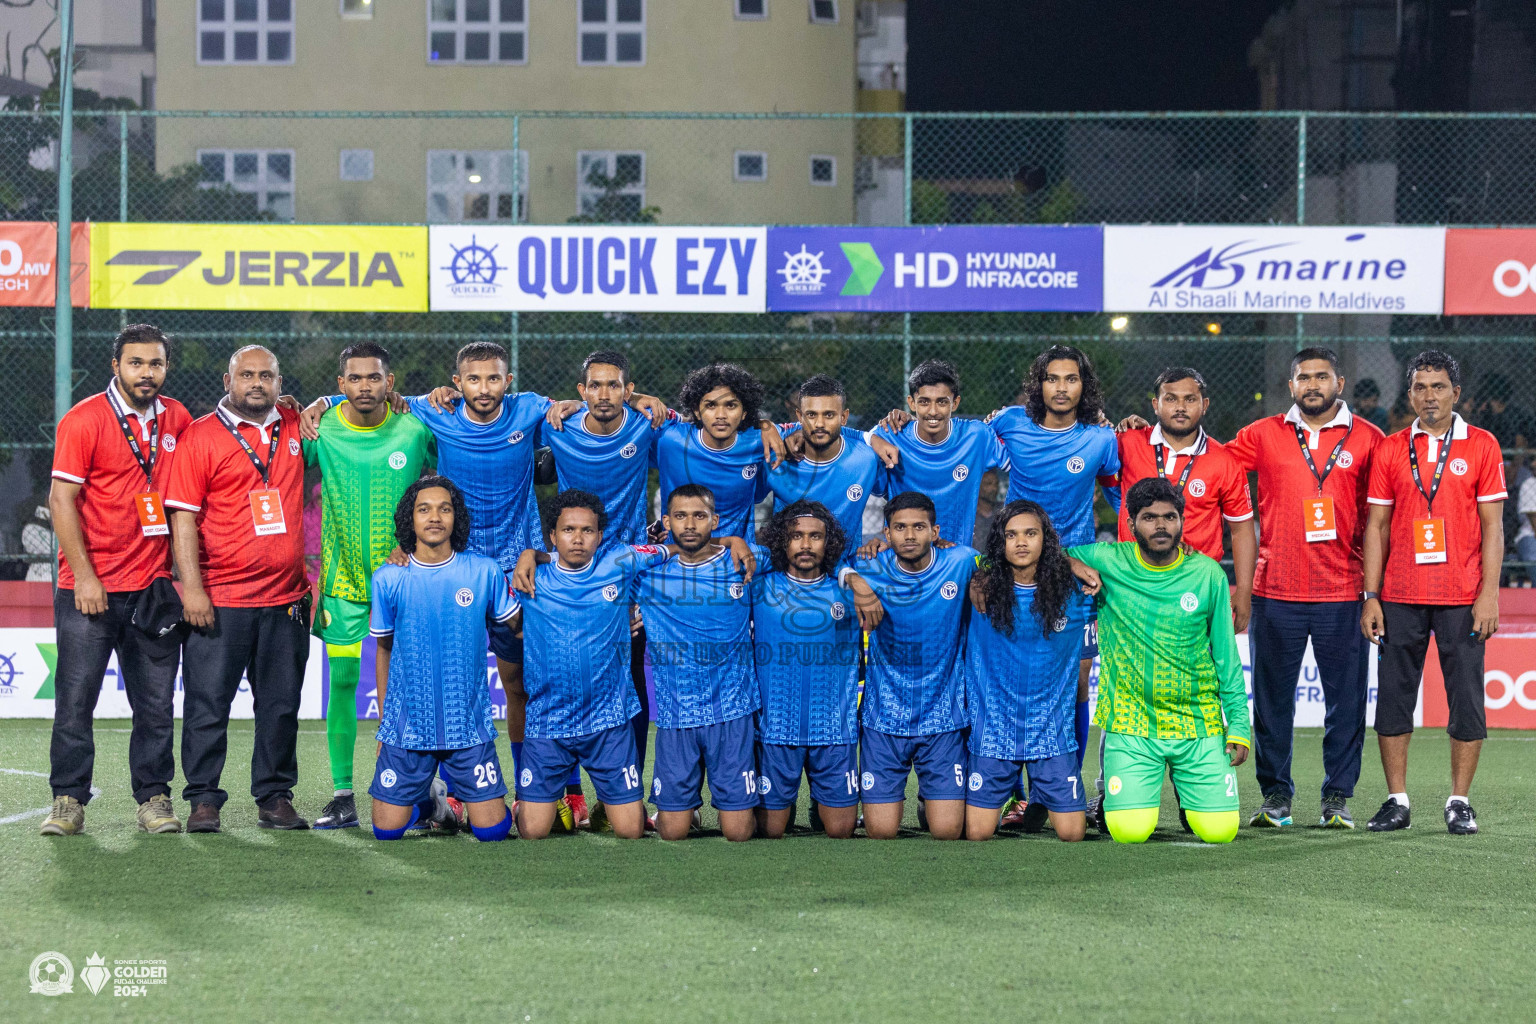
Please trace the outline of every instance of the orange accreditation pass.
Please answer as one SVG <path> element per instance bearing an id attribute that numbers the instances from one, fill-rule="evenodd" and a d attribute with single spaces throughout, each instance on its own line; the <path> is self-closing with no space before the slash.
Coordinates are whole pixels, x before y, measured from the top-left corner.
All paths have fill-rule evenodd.
<path id="1" fill-rule="evenodd" d="M 169 534 L 168 522 L 160 494 L 152 491 L 136 493 L 134 500 L 141 526 L 141 531 L 144 536 L 164 536 Z"/>
<path id="2" fill-rule="evenodd" d="M 286 528 L 279 490 L 275 488 L 253 490 L 249 495 L 255 534 L 259 536 L 282 534 L 286 532 Z"/>
<path id="3" fill-rule="evenodd" d="M 1305 538 L 1309 542 L 1331 541 L 1337 539 L 1337 535 L 1333 499 L 1327 496 L 1304 498 L 1303 503 Z"/>
<path id="4" fill-rule="evenodd" d="M 1447 557 L 1445 523 L 1442 518 L 1413 519 L 1413 542 L 1416 564 L 1446 563 Z"/>

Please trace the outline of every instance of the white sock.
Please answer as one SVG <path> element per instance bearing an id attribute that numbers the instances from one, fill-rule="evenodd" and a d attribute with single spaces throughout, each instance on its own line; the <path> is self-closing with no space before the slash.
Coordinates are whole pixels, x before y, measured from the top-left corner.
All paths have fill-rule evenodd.
<path id="1" fill-rule="evenodd" d="M 1469 806 L 1469 801 L 1466 796 L 1458 795 L 1453 795 L 1448 798 L 1446 805 L 1447 810 L 1453 803 L 1461 803 Z"/>
<path id="2" fill-rule="evenodd" d="M 345 789 L 335 789 L 333 793 L 333 797 L 351 796 L 355 792 L 350 788 Z"/>
<path id="3" fill-rule="evenodd" d="M 1405 793 L 1389 793 L 1389 800 L 1394 801 L 1405 809 L 1410 807 L 1408 795 Z"/>

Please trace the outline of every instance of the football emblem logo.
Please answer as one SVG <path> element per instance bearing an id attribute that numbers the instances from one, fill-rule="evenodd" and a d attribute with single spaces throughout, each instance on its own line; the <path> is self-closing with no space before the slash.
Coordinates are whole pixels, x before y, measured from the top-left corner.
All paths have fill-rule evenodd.
<path id="1" fill-rule="evenodd" d="M 1081 457 L 1073 456 L 1067 462 L 1066 467 L 1071 474 L 1079 474 L 1085 469 L 1086 463 Z"/>
<path id="2" fill-rule="evenodd" d="M 653 778 L 653 797 L 659 797 L 662 792 L 662 781 L 658 778 Z"/>
<path id="3" fill-rule="evenodd" d="M 401 451 L 396 451 L 391 453 L 388 459 L 388 464 L 392 469 L 399 470 L 405 467 L 407 460 L 405 453 Z"/>
<path id="4" fill-rule="evenodd" d="M 940 592 L 943 598 L 947 600 L 953 600 L 959 592 L 957 584 L 953 581 L 947 581 L 941 588 Z"/>
<path id="5" fill-rule="evenodd" d="M 638 450 L 637 446 L 632 442 L 625 445 L 620 451 L 621 458 L 628 459 L 632 458 L 637 454 Z"/>
<path id="6" fill-rule="evenodd" d="M 874 775 L 867 771 L 862 773 L 861 780 L 861 785 L 864 790 L 868 790 L 872 788 L 874 784 Z"/>
<path id="7" fill-rule="evenodd" d="M 765 795 L 771 792 L 772 785 L 770 779 L 764 775 L 759 775 L 758 780 L 759 792 Z"/>
<path id="8" fill-rule="evenodd" d="M 462 607 L 468 607 L 474 602 L 474 594 L 472 590 L 468 588 L 460 588 L 455 595 L 455 599 L 457 604 Z"/>
<path id="9" fill-rule="evenodd" d="M 1181 597 L 1179 603 L 1181 608 L 1186 612 L 1193 612 L 1199 607 L 1199 600 L 1196 594 L 1189 592 L 1185 592 Z"/>
<path id="10" fill-rule="evenodd" d="M 1121 792 L 1122 782 L 1119 776 L 1113 776 L 1108 781 L 1107 788 L 1110 795 L 1117 795 Z"/>
<path id="11" fill-rule="evenodd" d="M 524 768 L 520 775 L 520 782 L 523 787 L 527 787 L 531 786 L 533 779 L 533 774 L 530 769 Z"/>
<path id="12" fill-rule="evenodd" d="M 841 602 L 833 602 L 830 608 L 830 615 L 833 620 L 839 620 L 843 619 L 846 613 L 845 605 Z"/>
<path id="13" fill-rule="evenodd" d="M 524 434 L 521 430 L 516 430 L 509 435 L 508 440 L 508 444 L 517 444 L 524 438 Z"/>
<path id="14" fill-rule="evenodd" d="M 863 495 L 863 490 L 861 485 L 856 483 L 849 486 L 845 492 L 847 499 L 851 502 L 857 502 Z"/>
<path id="15" fill-rule="evenodd" d="M 1052 626 L 1053 632 L 1063 632 L 1066 628 L 1067 624 L 1067 620 L 1064 616 L 1060 618 L 1056 619 Z"/>
<path id="16" fill-rule="evenodd" d="M 385 788 L 391 788 L 395 786 L 397 781 L 397 776 L 393 769 L 385 769 L 380 775 L 380 783 Z"/>
<path id="17" fill-rule="evenodd" d="M 1196 497 L 1203 497 L 1206 492 L 1206 483 L 1201 479 L 1197 478 L 1190 481 L 1188 485 L 1188 490 L 1191 496 Z"/>
<path id="18" fill-rule="evenodd" d="M 742 478 L 748 480 L 754 479 L 758 471 L 758 465 L 751 465 L 742 468 L 741 473 Z"/>
<path id="19" fill-rule="evenodd" d="M 744 584 L 737 582 L 730 584 L 728 589 L 732 599 L 740 599 L 744 594 Z"/>
<path id="20" fill-rule="evenodd" d="M 1449 468 L 1452 473 L 1458 476 L 1464 476 L 1467 472 L 1469 467 L 1466 461 L 1461 458 L 1455 458 L 1449 463 Z"/>
<path id="21" fill-rule="evenodd" d="M 290 438 L 288 445 L 290 455 L 297 456 L 300 454 L 301 448 L 299 440 L 295 438 Z"/>
<path id="22" fill-rule="evenodd" d="M 604 587 L 603 592 L 604 599 L 610 602 L 616 601 L 619 595 L 619 586 L 611 584 Z"/>
<path id="23" fill-rule="evenodd" d="M 170 452 L 174 452 L 176 445 L 176 439 L 174 435 L 170 434 L 166 434 L 161 440 L 161 444 L 165 451 Z"/>
<path id="24" fill-rule="evenodd" d="M 957 482 L 964 481 L 968 475 L 968 467 L 964 465 L 957 465 L 952 472 L 952 478 Z"/>
<path id="25" fill-rule="evenodd" d="M 1337 466 L 1343 468 L 1347 468 L 1351 466 L 1353 462 L 1353 455 L 1348 450 L 1341 451 L 1336 461 Z"/>
<path id="26" fill-rule="evenodd" d="M 978 791 L 982 788 L 983 780 L 981 774 L 977 772 L 972 772 L 969 777 L 969 789 L 972 791 Z"/>

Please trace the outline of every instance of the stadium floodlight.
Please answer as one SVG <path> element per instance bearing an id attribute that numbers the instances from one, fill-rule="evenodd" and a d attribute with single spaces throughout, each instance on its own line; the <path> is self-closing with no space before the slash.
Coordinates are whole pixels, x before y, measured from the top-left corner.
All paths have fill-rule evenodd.
<path id="1" fill-rule="evenodd" d="M 1110 321 L 1110 327 L 1112 331 L 1119 332 L 1123 332 L 1127 330 L 1129 325 L 1129 318 L 1124 315 L 1116 315 Z"/>
<path id="2" fill-rule="evenodd" d="M 1220 323 L 1215 321 L 1206 323 L 1205 328 L 1208 333 L 1214 336 L 1220 335 L 1222 332 L 1222 327 Z"/>

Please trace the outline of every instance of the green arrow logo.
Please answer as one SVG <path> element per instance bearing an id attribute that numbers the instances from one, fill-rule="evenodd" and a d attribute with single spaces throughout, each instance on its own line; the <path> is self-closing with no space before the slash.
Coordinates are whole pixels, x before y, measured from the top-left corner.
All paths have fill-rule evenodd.
<path id="1" fill-rule="evenodd" d="M 856 242 L 842 242 L 840 246 L 851 267 L 851 272 L 840 293 L 844 296 L 867 296 L 872 292 L 883 274 L 884 267 L 871 244 Z"/>
<path id="2" fill-rule="evenodd" d="M 55 699 L 54 679 L 57 657 L 57 645 L 52 643 L 37 643 L 36 647 L 47 668 L 47 676 L 33 699 Z"/>

